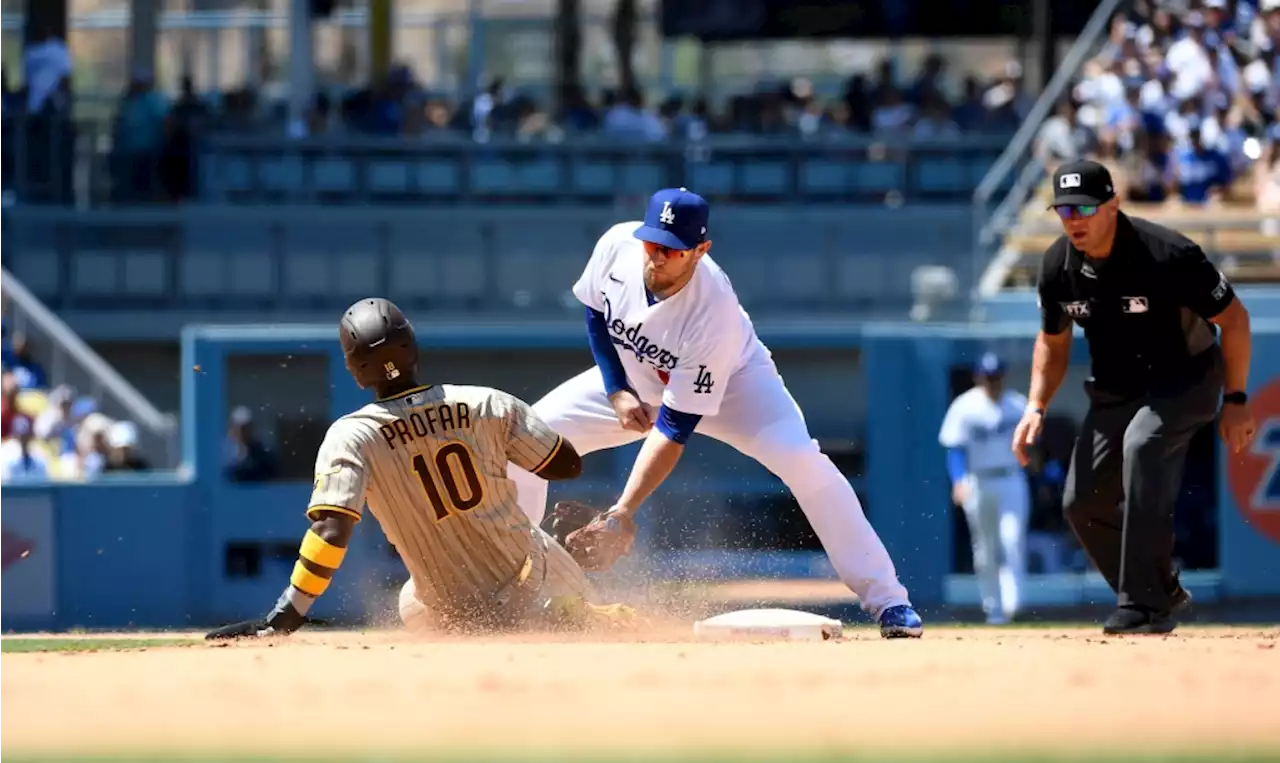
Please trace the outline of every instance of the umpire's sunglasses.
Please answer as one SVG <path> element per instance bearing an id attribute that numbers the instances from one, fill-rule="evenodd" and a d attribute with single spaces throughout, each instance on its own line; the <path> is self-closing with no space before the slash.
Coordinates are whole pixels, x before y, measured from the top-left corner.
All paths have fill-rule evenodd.
<path id="1" fill-rule="evenodd" d="M 1087 218 L 1095 216 L 1100 209 L 1100 205 L 1063 205 L 1053 207 L 1061 219 L 1066 220 Z"/>

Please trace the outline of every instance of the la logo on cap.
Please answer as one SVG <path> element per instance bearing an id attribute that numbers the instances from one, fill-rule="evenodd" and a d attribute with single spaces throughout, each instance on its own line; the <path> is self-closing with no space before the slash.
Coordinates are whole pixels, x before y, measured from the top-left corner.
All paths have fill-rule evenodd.
<path id="1" fill-rule="evenodd" d="M 675 223 L 676 219 L 672 205 L 670 201 L 663 201 L 663 208 L 659 216 L 659 219 L 663 224 L 670 225 Z"/>

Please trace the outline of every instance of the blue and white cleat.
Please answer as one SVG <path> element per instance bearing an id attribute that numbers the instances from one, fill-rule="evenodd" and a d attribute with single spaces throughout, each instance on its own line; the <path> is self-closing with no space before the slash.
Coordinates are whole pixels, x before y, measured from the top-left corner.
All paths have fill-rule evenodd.
<path id="1" fill-rule="evenodd" d="M 918 638 L 922 636 L 923 630 L 923 621 L 913 608 L 907 605 L 897 605 L 885 609 L 879 617 L 880 629 L 882 638 Z"/>

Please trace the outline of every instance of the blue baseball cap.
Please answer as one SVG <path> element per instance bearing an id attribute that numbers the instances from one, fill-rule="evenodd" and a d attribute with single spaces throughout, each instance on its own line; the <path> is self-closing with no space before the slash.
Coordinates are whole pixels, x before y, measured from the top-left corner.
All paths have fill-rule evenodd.
<path id="1" fill-rule="evenodd" d="M 1004 365 L 1000 358 L 993 352 L 987 352 L 982 355 L 974 366 L 974 370 L 976 374 L 987 376 L 992 376 L 1002 374 L 1005 370 Z"/>
<path id="2" fill-rule="evenodd" d="M 640 240 L 682 251 L 692 249 L 705 241 L 709 214 L 709 205 L 702 197 L 682 187 L 677 189 L 663 189 L 652 195 L 642 226 L 633 233 Z"/>

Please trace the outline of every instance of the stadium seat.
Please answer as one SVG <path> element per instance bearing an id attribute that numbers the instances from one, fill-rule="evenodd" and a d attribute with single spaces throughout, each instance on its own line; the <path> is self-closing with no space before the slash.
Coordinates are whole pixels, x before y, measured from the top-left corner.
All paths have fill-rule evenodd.
<path id="1" fill-rule="evenodd" d="M 800 167 L 799 179 L 801 191 L 820 195 L 831 194 L 843 194 L 849 186 L 849 174 L 848 167 L 844 163 L 815 160 L 807 160 L 802 163 Z"/>
<path id="2" fill-rule="evenodd" d="M 968 166 L 962 159 L 931 159 L 917 164 L 915 182 L 918 190 L 930 193 L 958 193 L 967 188 L 971 187 Z"/>
<path id="3" fill-rule="evenodd" d="M 741 168 L 739 191 L 748 195 L 764 195 L 775 196 L 787 193 L 791 189 L 789 163 L 761 161 L 747 164 Z"/>
<path id="4" fill-rule="evenodd" d="M 623 194 L 631 194 L 642 197 L 647 197 L 654 189 L 663 187 L 666 176 L 665 168 L 659 163 L 644 160 L 622 165 L 620 174 L 618 191 Z"/>
<path id="5" fill-rule="evenodd" d="M 452 194 L 457 192 L 461 185 L 461 168 L 459 162 L 451 159 L 422 160 L 413 165 L 416 185 L 425 193 L 434 194 Z"/>
<path id="6" fill-rule="evenodd" d="M 615 182 L 614 166 L 606 162 L 597 162 L 586 159 L 573 161 L 570 170 L 570 187 L 576 193 L 591 195 L 603 195 L 611 193 Z"/>
<path id="7" fill-rule="evenodd" d="M 352 195 L 356 193 L 357 187 L 357 167 L 353 160 L 340 157 L 325 157 L 317 160 L 312 164 L 312 186 L 315 192 L 322 194 Z"/>
<path id="8" fill-rule="evenodd" d="M 727 162 L 709 161 L 711 162 L 696 162 L 689 165 L 687 171 L 690 187 L 698 189 L 704 196 L 719 196 L 732 193 L 734 188 L 734 170 L 733 165 Z"/>
<path id="9" fill-rule="evenodd" d="M 365 180 L 367 191 L 371 196 L 394 195 L 402 195 L 409 192 L 414 168 L 413 164 L 399 161 L 377 160 L 370 160 L 366 166 L 366 176 Z"/>
<path id="10" fill-rule="evenodd" d="M 299 157 L 286 155 L 282 157 L 263 158 L 259 160 L 259 181 L 261 190 L 269 195 L 296 196 L 304 187 L 304 170 L 302 161 Z"/>
<path id="11" fill-rule="evenodd" d="M 905 168 L 899 164 L 887 162 L 860 162 L 852 165 L 851 182 L 852 187 L 855 192 L 868 194 L 886 194 L 894 190 L 902 188 L 905 182 Z"/>

